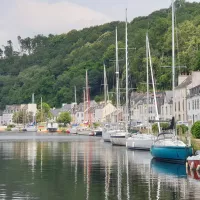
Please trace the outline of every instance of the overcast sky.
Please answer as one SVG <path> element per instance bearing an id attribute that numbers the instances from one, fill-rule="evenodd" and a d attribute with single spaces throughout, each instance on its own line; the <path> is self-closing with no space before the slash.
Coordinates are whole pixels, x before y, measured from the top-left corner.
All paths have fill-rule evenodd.
<path id="1" fill-rule="evenodd" d="M 102 23 L 119 20 L 124 20 L 125 16 L 125 8 L 128 8 L 128 20 L 131 21 L 134 17 L 147 15 L 156 10 L 163 8 L 169 8 L 171 0 L 0 0 L 0 46 L 7 43 L 5 42 L 10 39 L 16 44 L 16 39 L 19 34 L 22 37 L 32 37 L 37 34 L 42 34 L 47 35 L 50 33 L 55 34 L 66 33 L 72 29 L 79 29 L 93 25 L 104 24 Z M 188 0 L 192 2 L 194 0 Z M 199 2 L 200 0 L 195 0 Z"/>

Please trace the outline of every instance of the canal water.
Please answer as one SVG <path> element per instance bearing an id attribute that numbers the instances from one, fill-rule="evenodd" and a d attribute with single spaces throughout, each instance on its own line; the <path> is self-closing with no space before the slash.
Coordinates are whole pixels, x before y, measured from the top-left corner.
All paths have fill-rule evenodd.
<path id="1" fill-rule="evenodd" d="M 68 136 L 68 138 L 49 138 L 45 139 L 33 138 L 35 139 L 26 138 L 23 140 L 17 140 L 5 139 L 0 141 L 0 199 L 12 200 L 10 199 L 33 200 L 39 199 L 44 200 L 133 200 L 158 200 L 200 199 L 200 181 L 198 181 L 198 174 L 192 173 L 187 174 L 185 165 L 158 162 L 152 158 L 149 152 L 135 151 L 129 151 L 124 147 L 115 147 L 108 143 L 104 143 L 100 138 L 73 136 Z"/>

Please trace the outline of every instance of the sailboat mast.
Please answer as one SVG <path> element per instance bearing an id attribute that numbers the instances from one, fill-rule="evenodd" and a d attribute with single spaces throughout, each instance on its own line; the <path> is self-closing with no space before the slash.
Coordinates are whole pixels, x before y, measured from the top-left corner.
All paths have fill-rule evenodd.
<path id="1" fill-rule="evenodd" d="M 174 8 L 174 0 L 172 0 L 172 82 L 173 98 L 173 115 L 171 115 L 175 117 L 175 45 L 174 30 L 174 11 L 175 13 Z"/>
<path id="2" fill-rule="evenodd" d="M 41 98 L 41 123 L 42 121 L 42 96 Z"/>
<path id="3" fill-rule="evenodd" d="M 89 109 L 89 100 L 88 96 L 89 98 L 88 89 L 88 74 L 86 69 L 86 105 L 87 119 L 88 123 L 89 121 L 89 111 L 88 113 Z"/>
<path id="4" fill-rule="evenodd" d="M 104 102 L 106 105 L 107 101 L 107 85 L 106 78 L 106 74 L 105 63 L 104 65 Z"/>
<path id="5" fill-rule="evenodd" d="M 147 83 L 147 124 L 148 134 L 149 132 L 149 70 L 148 61 L 149 63 L 148 59 L 149 61 L 148 54 L 148 32 L 146 35 L 146 66 L 147 70 L 146 68 L 147 72 L 147 81 L 146 79 Z"/>
<path id="6" fill-rule="evenodd" d="M 127 8 L 126 10 L 126 19 L 125 28 L 126 26 L 125 31 L 125 47 L 126 51 L 125 51 L 126 67 L 126 102 L 125 111 L 125 115 L 126 117 L 125 116 L 126 121 L 125 119 L 126 125 L 126 132 L 128 132 L 128 45 L 127 30 Z"/>
<path id="7" fill-rule="evenodd" d="M 86 104 L 85 106 L 86 101 L 85 103 L 86 99 L 85 89 L 83 89 L 83 94 L 84 108 L 84 123 L 86 120 L 86 116 L 85 112 L 86 110 Z"/>
<path id="8" fill-rule="evenodd" d="M 118 116 L 119 108 L 119 70 L 118 55 L 118 41 L 117 30 L 117 26 L 116 29 L 116 101 L 117 115 L 117 125 L 119 121 L 119 114 Z"/>
<path id="9" fill-rule="evenodd" d="M 76 86 L 74 86 L 74 92 L 75 104 L 77 103 L 76 88 Z"/>
<path id="10" fill-rule="evenodd" d="M 151 55 L 149 41 L 148 36 L 147 38 L 148 49 L 149 57 L 150 66 L 152 81 L 153 88 L 154 98 L 155 107 L 156 115 L 156 120 L 159 120 L 158 109 L 157 104 L 157 100 L 156 96 L 155 87 L 154 79 L 152 65 Z M 159 122 L 157 123 L 158 125 L 159 134 L 161 131 L 160 124 Z"/>

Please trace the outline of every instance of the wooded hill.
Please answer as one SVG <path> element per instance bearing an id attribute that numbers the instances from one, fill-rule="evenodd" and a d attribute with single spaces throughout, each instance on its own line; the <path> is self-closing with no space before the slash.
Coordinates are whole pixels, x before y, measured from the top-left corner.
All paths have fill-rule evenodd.
<path id="1" fill-rule="evenodd" d="M 73 30 L 66 34 L 44 36 L 39 34 L 33 38 L 23 38 L 17 36 L 20 48 L 19 53 L 13 49 L 12 41 L 8 41 L 6 46 L 0 49 L 0 105 L 2 109 L 7 104 L 12 104 L 27 103 L 31 101 L 31 94 L 35 93 L 37 103 L 42 95 L 44 101 L 53 106 L 59 107 L 63 102 L 68 103 L 74 101 L 74 86 L 77 86 L 77 98 L 79 102 L 83 100 L 83 88 L 85 85 L 85 70 L 88 69 L 89 82 L 92 99 L 97 95 L 102 95 L 103 89 L 103 63 L 105 63 L 107 71 L 109 88 L 110 92 L 115 86 L 115 47 L 115 28 L 118 27 L 118 32 L 119 48 L 125 48 L 125 22 L 113 22 L 102 25 L 83 29 L 79 31 Z M 146 80 L 145 45 L 145 35 L 148 30 L 151 48 L 153 64 L 158 90 L 171 89 L 171 68 L 163 68 L 160 66 L 171 66 L 171 7 L 154 12 L 148 16 L 135 18 L 128 25 L 128 47 L 137 49 L 129 49 L 128 55 L 129 57 L 130 87 L 135 87 L 139 91 L 146 89 L 143 83 Z M 181 66 L 185 66 L 188 68 L 180 68 L 187 72 L 200 69 L 200 3 L 188 3 L 182 0 L 176 1 L 176 65 Z M 121 87 L 125 86 L 125 50 L 119 50 Z"/>

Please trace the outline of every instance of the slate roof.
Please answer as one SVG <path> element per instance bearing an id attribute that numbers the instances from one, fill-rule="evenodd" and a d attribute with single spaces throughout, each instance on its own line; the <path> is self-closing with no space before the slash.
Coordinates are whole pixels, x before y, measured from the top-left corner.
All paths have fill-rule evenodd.
<path id="1" fill-rule="evenodd" d="M 54 117 L 57 117 L 61 111 L 61 109 L 51 109 L 50 111 Z"/>

